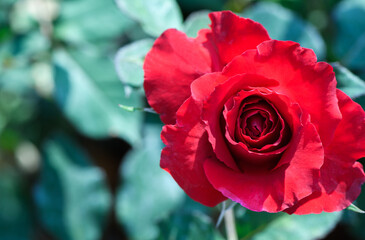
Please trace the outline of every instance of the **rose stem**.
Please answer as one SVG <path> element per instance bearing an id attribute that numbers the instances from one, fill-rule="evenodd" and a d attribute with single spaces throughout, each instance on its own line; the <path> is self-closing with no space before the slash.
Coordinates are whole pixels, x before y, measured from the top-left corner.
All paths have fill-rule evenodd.
<path id="1" fill-rule="evenodd" d="M 232 208 L 227 209 L 225 213 L 224 220 L 225 218 L 225 225 L 227 236 L 227 240 L 238 240 L 236 229 L 235 218 L 233 210 L 233 206 Z"/>

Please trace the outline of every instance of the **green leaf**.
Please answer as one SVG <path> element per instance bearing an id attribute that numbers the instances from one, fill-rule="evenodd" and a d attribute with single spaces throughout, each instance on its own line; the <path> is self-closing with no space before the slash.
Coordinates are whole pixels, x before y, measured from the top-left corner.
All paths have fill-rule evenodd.
<path id="1" fill-rule="evenodd" d="M 228 4 L 229 0 L 198 0 L 200 1 L 194 0 L 176 0 L 183 10 L 183 12 L 192 12 L 197 11 L 203 9 L 208 9 L 216 11 L 220 11 L 225 8 L 227 8 L 227 2 Z"/>
<path id="2" fill-rule="evenodd" d="M 11 9 L 9 13 L 9 22 L 11 29 L 14 33 L 22 34 L 26 34 L 28 32 L 33 29 L 36 29 L 37 25 L 35 20 L 31 15 L 29 11 L 28 2 L 24 1 L 19 1 L 15 2 Z"/>
<path id="3" fill-rule="evenodd" d="M 138 112 L 129 112 L 123 111 L 119 108 L 118 104 L 129 106 L 142 107 L 142 97 L 140 92 L 133 92 L 128 98 L 124 94 L 124 89 L 115 72 L 112 61 L 104 57 L 103 58 L 96 56 L 83 54 L 79 52 L 70 52 L 60 49 L 54 53 L 55 89 L 54 97 L 67 118 L 84 134 L 90 137 L 97 138 L 104 138 L 114 136 L 120 137 L 132 144 L 136 143 L 140 141 L 140 130 L 142 118 L 142 113 Z"/>
<path id="4" fill-rule="evenodd" d="M 159 225 L 161 234 L 158 239 L 162 240 L 165 239 L 174 239 L 178 240 L 195 239 L 223 240 L 224 239 L 218 230 L 218 229 L 214 227 L 215 224 L 210 216 L 212 212 L 213 208 L 209 208 L 204 206 L 199 203 L 194 201 L 187 197 L 186 197 L 183 205 L 175 210 L 168 219 L 163 220 Z"/>
<path id="5" fill-rule="evenodd" d="M 143 39 L 124 46 L 120 48 L 116 55 L 115 60 L 115 67 L 119 76 L 120 80 L 124 83 L 130 85 L 134 87 L 142 87 L 144 79 L 143 64 L 145 56 L 151 48 L 153 44 L 153 39 Z"/>
<path id="6" fill-rule="evenodd" d="M 106 218 L 111 206 L 111 195 L 106 184 L 105 176 L 101 170 L 91 165 L 89 159 L 81 149 L 76 144 L 63 135 L 59 135 L 48 140 L 43 146 L 44 164 L 38 184 L 36 185 L 35 200 L 40 221 L 47 230 L 58 239 L 71 240 L 96 240 L 101 239 L 102 230 L 105 224 Z"/>
<path id="7" fill-rule="evenodd" d="M 155 114 L 159 115 L 151 108 L 142 108 L 130 106 L 127 106 L 120 104 L 119 103 L 119 107 L 124 110 L 127 111 L 131 112 L 138 111 L 142 111 Z"/>
<path id="8" fill-rule="evenodd" d="M 357 205 L 352 204 L 346 209 L 353 211 L 357 213 L 365 214 L 365 211 L 356 206 Z"/>
<path id="9" fill-rule="evenodd" d="M 32 225 L 30 213 L 30 203 L 27 194 L 26 184 L 19 174 L 14 169 L 10 167 L 6 167 L 2 166 L 2 169 L 0 169 L 0 201 L 0 239 L 9 240 L 25 240 L 32 239 Z"/>
<path id="10" fill-rule="evenodd" d="M 9 18 L 9 14 L 13 5 L 17 0 L 4 0 L 0 1 L 0 42 L 1 42 L 3 30 L 9 30 L 8 27 L 10 26 L 6 26 L 8 23 Z"/>
<path id="11" fill-rule="evenodd" d="M 12 41 L 7 41 L 0 45 L 0 131 L 8 123 L 14 124 L 23 123 L 30 119 L 36 107 L 38 101 L 34 95 L 33 88 L 33 80 L 31 76 L 31 72 L 26 55 L 31 51 L 26 51 L 25 44 L 29 38 L 22 38 L 22 41 L 17 38 L 13 38 Z M 18 48 L 18 51 L 13 50 Z"/>
<path id="12" fill-rule="evenodd" d="M 355 70 L 360 70 L 364 69 L 365 65 L 365 57 L 364 59 L 365 51 L 365 1 L 361 0 L 346 0 L 348 1 L 343 1 L 338 4 L 333 13 L 334 19 L 336 25 L 335 28 L 337 33 L 336 36 L 333 50 L 337 57 L 343 65 Z"/>
<path id="13" fill-rule="evenodd" d="M 271 239 L 272 240 L 284 240 L 288 239 L 305 240 L 320 239 L 326 236 L 334 228 L 341 218 L 342 212 L 327 213 L 303 215 L 289 215 L 284 213 L 276 214 L 253 212 L 247 210 L 241 223 L 251 225 L 251 229 L 244 237 L 244 239 L 261 240 Z M 255 214 L 256 221 L 248 222 Z"/>
<path id="14" fill-rule="evenodd" d="M 360 239 L 364 240 L 365 238 L 364 232 L 365 220 L 365 214 L 360 214 L 357 212 L 347 211 L 348 214 L 350 219 L 344 223 L 349 225 L 349 233 L 351 233 L 351 235 L 356 236 L 356 239 Z M 362 185 L 360 196 L 356 199 L 356 207 L 357 205 L 359 209 L 365 209 L 365 185 Z"/>
<path id="15" fill-rule="evenodd" d="M 160 154 L 162 145 L 160 138 L 161 124 L 146 124 L 145 128 L 144 145 L 136 148 L 127 154 L 121 167 L 121 174 L 123 182 L 123 186 L 118 190 L 117 201 L 117 216 L 120 223 L 124 225 L 131 239 L 156 239 L 159 234 L 159 230 L 157 225 L 158 221 L 164 218 L 174 209 L 180 205 L 183 197 L 183 192 L 177 185 L 170 175 L 159 167 Z"/>
<path id="16" fill-rule="evenodd" d="M 283 7 L 278 4 L 270 2 L 261 2 L 256 4 L 252 7 L 243 12 L 243 16 L 259 22 L 265 27 L 272 39 L 283 40 L 291 40 L 300 43 L 302 47 L 313 49 L 319 59 L 323 59 L 326 54 L 326 46 L 319 32 L 309 23 L 302 20 L 292 11 Z"/>
<path id="17" fill-rule="evenodd" d="M 55 34 L 58 39 L 76 44 L 84 44 L 93 41 L 100 41 L 104 39 L 109 39 L 119 37 L 126 30 L 135 24 L 128 18 L 120 13 L 113 0 L 105 0 L 101 1 L 97 0 L 76 0 L 72 1 L 60 1 L 60 15 L 55 25 Z"/>
<path id="18" fill-rule="evenodd" d="M 149 1 L 141 0 L 116 0 L 117 3 L 121 10 L 135 20 L 140 23 L 145 32 L 151 35 L 156 37 L 160 35 L 163 31 L 169 28 L 173 28 L 182 29 L 182 15 L 178 5 L 175 0 L 147 0 Z"/>
<path id="19" fill-rule="evenodd" d="M 208 15 L 210 11 L 204 10 L 196 12 L 195 12 L 189 15 L 185 22 L 184 23 L 184 32 L 186 33 L 188 37 L 197 37 L 197 34 L 199 30 L 205 28 L 209 28 L 210 20 L 209 16 Z"/>
<path id="20" fill-rule="evenodd" d="M 16 38 L 12 38 L 11 41 L 8 41 L 0 45 L 0 89 L 10 91 L 16 93 L 23 93 L 29 91 L 32 87 L 32 83 L 30 69 L 28 62 L 28 56 L 26 56 L 27 49 L 24 45 L 24 39 Z M 19 51 L 15 51 L 16 48 Z"/>
<path id="21" fill-rule="evenodd" d="M 365 95 L 365 82 L 357 76 L 355 75 L 346 68 L 342 66 L 338 63 L 333 63 L 332 65 L 334 69 L 336 76 L 337 83 L 337 88 L 341 89 L 343 91 L 349 96 L 353 99 L 357 98 L 363 95 Z"/>

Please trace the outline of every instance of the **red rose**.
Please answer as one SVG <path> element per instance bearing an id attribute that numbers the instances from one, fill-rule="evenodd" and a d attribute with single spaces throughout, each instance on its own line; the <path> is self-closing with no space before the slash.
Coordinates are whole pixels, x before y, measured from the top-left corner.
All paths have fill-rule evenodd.
<path id="1" fill-rule="evenodd" d="M 271 40 L 266 31 L 259 23 L 238 16 L 228 11 L 210 13 L 211 29 L 202 29 L 196 38 L 188 38 L 185 34 L 174 29 L 167 30 L 156 40 L 151 51 L 147 54 L 144 66 L 145 74 L 144 86 L 148 102 L 160 116 L 165 125 L 160 136 L 166 145 L 161 154 L 161 167 L 169 172 L 190 197 L 206 206 L 213 206 L 229 198 L 254 211 L 280 212 L 302 214 L 338 211 L 350 205 L 358 196 L 365 178 L 361 164 L 355 160 L 365 156 L 365 114 L 361 107 L 336 87 L 336 81 L 332 66 L 323 62 L 318 62 L 312 50 L 303 48 L 295 42 Z"/>

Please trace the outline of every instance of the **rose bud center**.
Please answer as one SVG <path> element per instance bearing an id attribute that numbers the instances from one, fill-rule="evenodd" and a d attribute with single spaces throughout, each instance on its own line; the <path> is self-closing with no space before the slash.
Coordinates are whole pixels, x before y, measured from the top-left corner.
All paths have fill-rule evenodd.
<path id="1" fill-rule="evenodd" d="M 250 136 L 252 138 L 257 138 L 261 136 L 263 132 L 266 128 L 266 118 L 259 112 L 255 114 L 247 119 L 246 128 L 246 134 Z"/>

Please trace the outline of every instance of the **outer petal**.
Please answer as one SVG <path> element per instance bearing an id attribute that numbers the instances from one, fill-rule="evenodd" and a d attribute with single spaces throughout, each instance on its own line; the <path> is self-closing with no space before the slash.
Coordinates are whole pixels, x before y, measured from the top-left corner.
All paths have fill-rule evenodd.
<path id="1" fill-rule="evenodd" d="M 309 214 L 313 213 L 320 214 L 322 211 L 329 212 L 339 211 L 344 209 L 350 205 L 359 195 L 361 191 L 361 186 L 365 181 L 365 176 L 362 165 L 357 161 L 352 167 L 344 167 L 337 163 L 326 158 L 323 168 L 321 171 L 321 183 L 320 187 L 321 191 L 316 191 L 308 197 L 302 200 L 293 207 L 286 209 L 285 212 L 292 214 Z M 335 189 L 329 192 L 323 186 L 327 184 L 332 185 L 334 181 L 336 184 Z"/>
<path id="2" fill-rule="evenodd" d="M 311 120 L 316 127 L 323 143 L 325 147 L 331 142 L 334 132 L 341 118 L 336 95 L 336 82 L 333 70 L 329 64 L 322 62 L 317 63 L 316 56 L 312 50 L 303 48 L 296 43 L 288 41 L 282 41 L 270 40 L 259 45 L 256 50 L 249 50 L 237 57 L 223 70 L 223 74 L 230 76 L 245 73 L 261 75 L 267 78 L 276 80 L 280 83 L 278 87 L 272 89 L 277 92 L 286 95 L 295 102 L 298 102 L 304 112 L 308 112 L 311 116 Z"/>
<path id="3" fill-rule="evenodd" d="M 206 175 L 213 186 L 227 197 L 239 203 L 243 206 L 254 211 L 278 212 L 283 210 L 298 203 L 298 201 L 310 195 L 313 191 L 317 190 L 317 185 L 319 169 L 323 162 L 323 149 L 317 132 L 313 125 L 308 120 L 298 134 L 299 137 L 298 142 L 292 142 L 290 148 L 286 151 L 291 155 L 291 160 L 289 164 L 285 164 L 270 172 L 266 172 L 261 174 L 254 174 L 251 172 L 243 173 L 234 171 L 220 162 L 213 159 L 209 159 L 205 162 L 204 167 Z"/>
<path id="4" fill-rule="evenodd" d="M 193 199 L 205 205 L 212 207 L 226 199 L 221 193 L 214 189 L 207 179 L 204 172 L 203 165 L 206 158 L 215 156 L 208 141 L 207 133 L 200 121 L 200 110 L 191 97 L 180 108 L 177 115 L 177 125 L 168 125 L 164 126 L 161 136 L 163 141 L 166 145 L 161 154 L 161 167 L 170 173 L 183 190 Z"/>
<path id="5" fill-rule="evenodd" d="M 355 160 L 365 157 L 365 113 L 361 106 L 353 101 L 353 100 L 340 90 L 337 90 L 337 96 L 339 101 L 339 105 L 342 115 L 342 119 L 336 130 L 335 135 L 333 140 L 329 146 L 326 150 L 326 154 L 332 159 L 340 159 L 343 161 L 348 161 L 352 165 Z"/>
<path id="6" fill-rule="evenodd" d="M 210 51 L 212 58 L 214 58 L 217 54 L 219 57 L 220 63 L 215 70 L 219 71 L 229 62 L 238 55 L 249 49 L 253 49 L 262 42 L 270 39 L 270 38 L 265 28 L 260 24 L 249 19 L 243 18 L 229 11 L 223 11 L 221 12 L 214 12 L 209 14 L 212 23 L 211 26 L 211 31 L 204 30 L 200 32 L 198 38 Z"/>
<path id="7" fill-rule="evenodd" d="M 213 73 L 207 74 L 195 80 L 191 85 L 191 94 L 195 101 L 200 103 L 203 104 L 203 103 L 210 95 L 213 91 L 214 91 L 215 87 L 224 82 L 228 79 L 228 77 L 223 75 L 219 72 L 217 72 Z"/>
<path id="8" fill-rule="evenodd" d="M 358 196 L 361 190 L 361 186 L 365 181 L 365 175 L 361 164 L 355 160 L 365 156 L 365 114 L 360 105 L 354 102 L 345 94 L 341 91 L 337 89 L 337 94 L 339 101 L 339 105 L 343 118 L 337 128 L 335 134 L 334 138 L 330 145 L 325 149 L 326 157 L 325 162 L 321 170 L 321 177 L 320 181 L 321 191 L 313 194 L 299 203 L 298 205 L 286 210 L 288 213 L 303 214 L 338 211 L 348 207 Z"/>
<path id="9" fill-rule="evenodd" d="M 166 124 L 175 124 L 175 115 L 178 109 L 182 104 L 190 95 L 190 85 L 192 81 L 204 74 L 212 71 L 211 66 L 211 60 L 208 51 L 199 43 L 193 39 L 187 37 L 185 34 L 174 29 L 169 29 L 162 34 L 155 42 L 151 50 L 147 55 L 144 64 L 144 70 L 145 74 L 144 87 L 148 102 L 155 111 L 160 114 L 161 120 Z"/>

